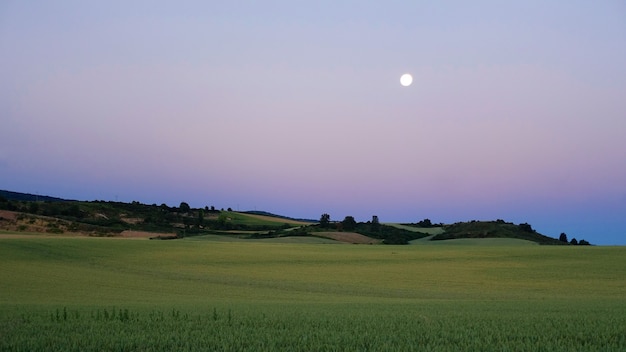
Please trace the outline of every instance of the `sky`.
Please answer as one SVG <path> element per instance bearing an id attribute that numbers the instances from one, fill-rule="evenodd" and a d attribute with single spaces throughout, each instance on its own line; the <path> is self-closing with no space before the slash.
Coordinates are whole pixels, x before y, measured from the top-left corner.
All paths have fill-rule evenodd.
<path id="1" fill-rule="evenodd" d="M 560 233 L 596 244 L 626 244 L 626 5 L 623 1 L 242 1 L 4 1 L 0 2 L 0 189 L 81 200 L 112 200 L 177 205 L 184 201 L 195 207 L 213 206 L 238 210 L 260 210 L 298 218 L 318 219 L 326 212 L 336 221 L 350 215 L 363 222 L 377 215 L 381 222 L 417 222 L 428 217 L 434 223 L 497 219 L 531 224 L 536 231 L 558 239 Z M 403 73 L 413 74 L 413 85 L 404 88 L 398 80 Z"/>

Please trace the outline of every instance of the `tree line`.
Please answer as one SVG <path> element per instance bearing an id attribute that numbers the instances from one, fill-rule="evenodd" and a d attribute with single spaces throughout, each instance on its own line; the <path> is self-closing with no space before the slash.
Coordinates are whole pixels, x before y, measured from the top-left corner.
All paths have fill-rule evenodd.
<path id="1" fill-rule="evenodd" d="M 589 245 L 591 244 L 587 241 L 583 239 L 582 238 L 579 242 L 576 238 L 573 238 L 568 242 L 568 239 L 566 234 L 565 233 L 561 233 L 559 237 L 559 241 L 566 243 L 569 243 L 571 245 Z"/>

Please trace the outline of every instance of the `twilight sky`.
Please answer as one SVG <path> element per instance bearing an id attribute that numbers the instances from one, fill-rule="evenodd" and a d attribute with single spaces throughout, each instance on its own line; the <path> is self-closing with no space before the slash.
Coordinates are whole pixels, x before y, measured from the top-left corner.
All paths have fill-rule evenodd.
<path id="1" fill-rule="evenodd" d="M 288 216 L 318 219 L 326 211 L 337 221 L 350 214 L 362 222 L 377 214 L 382 222 L 415 222 L 429 217 L 433 222 L 503 219 L 517 223 L 528 222 L 539 232 L 556 238 L 561 233 L 597 244 L 626 244 L 626 4 L 622 1 L 281 1 L 7 1 L 0 2 L 0 189 L 85 200 L 114 200 L 177 205 L 183 200 L 195 207 L 212 206 L 245 210 L 263 210 Z M 403 88 L 398 80 L 405 71 L 414 75 L 413 86 Z"/>

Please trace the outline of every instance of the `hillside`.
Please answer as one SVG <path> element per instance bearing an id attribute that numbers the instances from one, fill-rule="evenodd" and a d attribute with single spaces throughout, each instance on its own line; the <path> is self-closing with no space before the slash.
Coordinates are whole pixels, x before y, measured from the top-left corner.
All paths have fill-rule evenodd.
<path id="1" fill-rule="evenodd" d="M 542 244 L 561 245 L 565 243 L 558 240 L 541 234 L 532 229 L 531 225 L 527 224 L 522 224 L 516 225 L 512 223 L 508 223 L 501 220 L 495 221 L 479 221 L 461 222 L 445 226 L 445 231 L 434 236 L 431 240 L 436 241 L 455 239 L 469 239 L 492 238 L 508 238 L 525 240 Z"/>
<path id="2" fill-rule="evenodd" d="M 227 210 L 217 210 L 213 208 L 191 208 L 182 203 L 180 207 L 170 207 L 164 204 L 158 206 L 155 204 L 149 205 L 136 202 L 129 203 L 100 201 L 69 201 L 58 199 L 45 201 L 23 200 L 29 199 L 28 195 L 19 195 L 12 191 L 11 198 L 0 198 L 0 230 L 10 231 L 56 233 L 79 233 L 95 236 L 118 236 L 125 231 L 141 231 L 158 234 L 165 234 L 183 237 L 209 233 L 213 231 L 265 231 L 283 229 L 308 224 L 304 222 L 283 218 L 245 214 Z"/>
<path id="3" fill-rule="evenodd" d="M 429 220 L 413 224 L 385 224 L 365 222 L 356 223 L 352 217 L 350 222 L 345 221 L 322 224 L 311 220 L 296 219 L 260 211 L 244 212 L 211 208 L 192 208 L 182 202 L 178 208 L 165 205 L 100 201 L 72 201 L 54 197 L 38 196 L 3 190 L 0 197 L 0 230 L 16 232 L 47 233 L 55 234 L 70 233 L 95 236 L 150 237 L 164 239 L 211 235 L 223 235 L 245 239 L 255 239 L 304 236 L 332 238 L 340 242 L 358 243 L 408 244 L 418 239 L 431 242 L 460 239 L 505 238 L 524 240 L 540 244 L 560 245 L 568 243 L 537 233 L 529 224 L 513 224 L 501 220 L 460 222 L 448 225 L 442 224 L 432 225 Z M 582 239 L 580 244 L 589 244 Z"/>
<path id="4" fill-rule="evenodd" d="M 65 199 L 41 195 L 38 195 L 26 193 L 15 192 L 4 190 L 0 190 L 0 201 L 3 199 L 7 200 L 18 201 L 44 201 L 51 202 L 68 201 Z"/>

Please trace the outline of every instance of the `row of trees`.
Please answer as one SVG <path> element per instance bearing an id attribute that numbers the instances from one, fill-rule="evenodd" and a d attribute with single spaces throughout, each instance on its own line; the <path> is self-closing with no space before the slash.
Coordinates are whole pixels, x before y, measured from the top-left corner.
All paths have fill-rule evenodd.
<path id="1" fill-rule="evenodd" d="M 562 242 L 571 244 L 572 245 L 589 245 L 591 244 L 587 241 L 583 239 L 582 238 L 579 242 L 576 238 L 573 238 L 568 242 L 568 239 L 566 234 L 565 233 L 561 233 L 559 237 L 559 240 Z"/>
<path id="2" fill-rule="evenodd" d="M 353 216 L 346 216 L 343 221 L 335 223 L 335 225 L 338 229 L 350 231 L 355 229 L 358 224 Z M 321 228 L 330 228 L 331 226 L 330 216 L 327 212 L 321 215 L 319 223 Z M 380 230 L 380 223 L 377 216 L 373 215 L 371 221 L 367 221 L 373 231 L 377 231 Z"/>
<path id="3" fill-rule="evenodd" d="M 346 231 L 359 233 L 359 234 L 381 240 L 385 244 L 407 244 L 413 240 L 427 236 L 426 234 L 408 230 L 392 226 L 387 226 L 380 223 L 378 216 L 374 215 L 371 220 L 364 222 L 357 222 L 353 216 L 347 216 L 341 221 L 331 222 L 329 214 L 325 213 L 320 217 L 319 230 L 315 227 L 310 227 L 306 232 L 322 231 L 325 229 L 332 229 L 336 231 Z"/>

